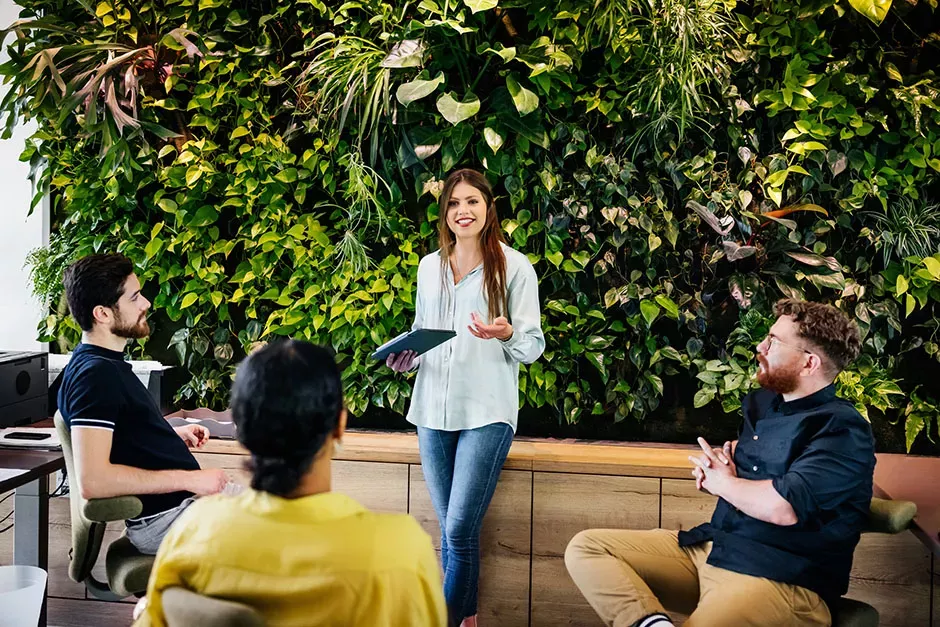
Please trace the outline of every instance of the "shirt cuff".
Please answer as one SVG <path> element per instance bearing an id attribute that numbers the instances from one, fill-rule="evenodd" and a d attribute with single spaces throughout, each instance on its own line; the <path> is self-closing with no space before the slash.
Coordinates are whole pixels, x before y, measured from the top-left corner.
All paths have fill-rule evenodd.
<path id="1" fill-rule="evenodd" d="M 803 523 L 813 516 L 817 508 L 815 500 L 809 487 L 800 475 L 794 472 L 790 472 L 784 475 L 772 479 L 772 485 L 779 495 L 789 503 L 797 517 L 799 522 Z"/>
<path id="2" fill-rule="evenodd" d="M 512 348 L 519 342 L 521 335 L 519 331 L 514 328 L 512 335 L 508 338 L 504 340 L 500 339 L 499 341 L 508 348 Z"/>

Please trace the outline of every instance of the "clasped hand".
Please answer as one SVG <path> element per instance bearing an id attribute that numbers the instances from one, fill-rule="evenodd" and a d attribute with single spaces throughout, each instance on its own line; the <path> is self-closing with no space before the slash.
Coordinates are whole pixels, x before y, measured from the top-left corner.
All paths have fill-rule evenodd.
<path id="1" fill-rule="evenodd" d="M 189 448 L 199 448 L 203 446 L 207 443 L 210 436 L 209 430 L 204 426 L 196 424 L 191 424 L 178 427 L 174 429 L 181 439 L 186 443 Z"/>
<path id="2" fill-rule="evenodd" d="M 727 441 L 721 449 L 713 449 L 709 443 L 703 438 L 699 437 L 697 441 L 703 452 L 703 455 L 692 455 L 688 458 L 695 466 L 692 472 L 698 490 L 704 490 L 718 497 L 727 479 L 736 477 L 736 467 L 733 460 L 732 442 Z"/>

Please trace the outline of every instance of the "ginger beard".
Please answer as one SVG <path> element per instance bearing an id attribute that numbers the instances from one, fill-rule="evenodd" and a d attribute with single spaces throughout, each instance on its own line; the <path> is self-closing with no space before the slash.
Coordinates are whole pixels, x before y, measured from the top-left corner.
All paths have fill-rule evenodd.
<path id="1" fill-rule="evenodd" d="M 758 353 L 757 358 L 759 365 L 757 376 L 757 382 L 764 388 L 779 394 L 787 394 L 795 391 L 799 384 L 799 373 L 802 368 L 798 358 L 786 364 L 771 366 L 765 356 Z"/>

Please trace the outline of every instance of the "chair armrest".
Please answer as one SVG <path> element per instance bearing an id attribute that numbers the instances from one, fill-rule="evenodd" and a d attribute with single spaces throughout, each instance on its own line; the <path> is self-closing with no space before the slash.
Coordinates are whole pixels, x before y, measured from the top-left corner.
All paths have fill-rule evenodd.
<path id="1" fill-rule="evenodd" d="M 205 596 L 180 587 L 170 587 L 163 591 L 163 611 L 169 627 L 200 625 L 204 627 L 263 627 L 264 622 L 260 614 L 250 607 L 237 602 Z"/>
<path id="2" fill-rule="evenodd" d="M 140 499 L 135 496 L 121 496 L 117 497 L 88 500 L 83 503 L 83 516 L 89 520 L 99 522 L 119 521 L 136 517 L 141 513 L 143 508 Z"/>
<path id="3" fill-rule="evenodd" d="M 910 501 L 880 499 L 876 497 L 871 500 L 869 519 L 865 531 L 870 532 L 896 534 L 908 529 L 917 512 L 917 505 Z"/>

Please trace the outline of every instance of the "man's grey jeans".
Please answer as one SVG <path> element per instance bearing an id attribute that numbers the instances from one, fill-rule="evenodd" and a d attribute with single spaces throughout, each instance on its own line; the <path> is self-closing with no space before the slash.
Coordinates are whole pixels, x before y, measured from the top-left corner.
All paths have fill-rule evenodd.
<path id="1" fill-rule="evenodd" d="M 127 521 L 126 536 L 138 551 L 144 554 L 155 555 L 163 539 L 176 519 L 195 501 L 195 497 L 190 497 L 182 502 L 175 508 L 143 518 L 132 519 Z"/>

